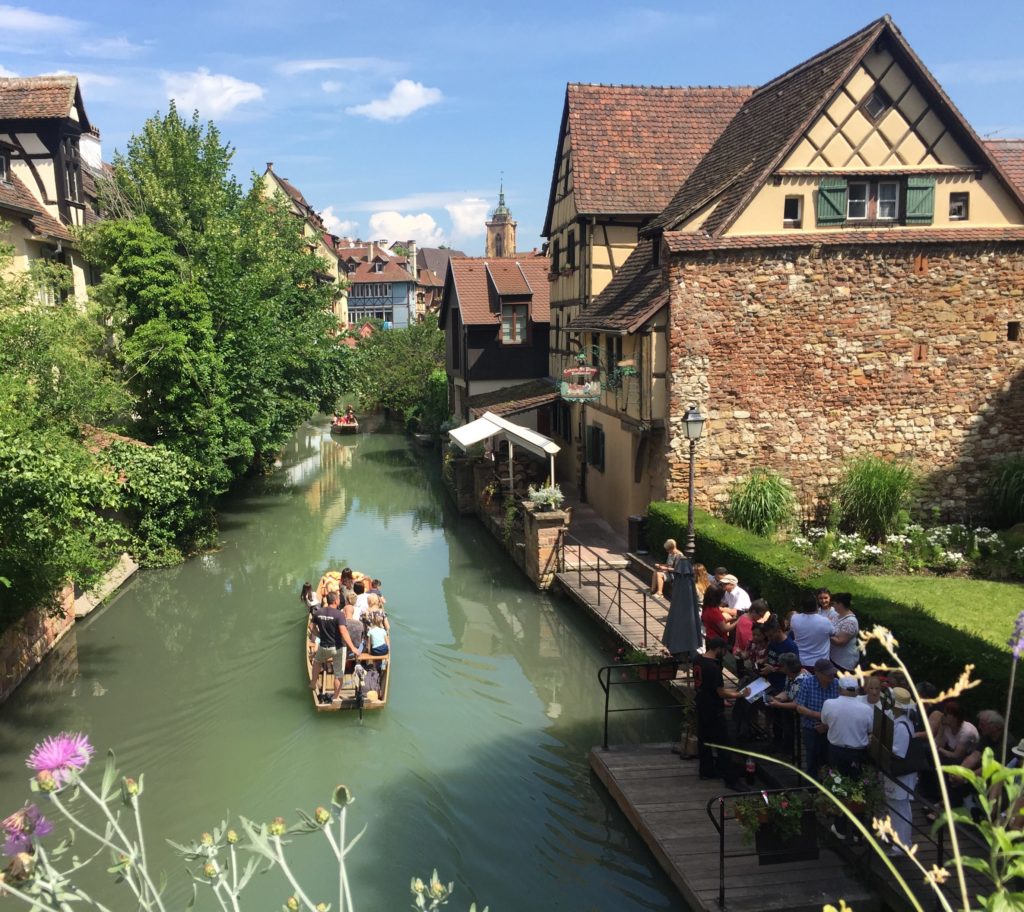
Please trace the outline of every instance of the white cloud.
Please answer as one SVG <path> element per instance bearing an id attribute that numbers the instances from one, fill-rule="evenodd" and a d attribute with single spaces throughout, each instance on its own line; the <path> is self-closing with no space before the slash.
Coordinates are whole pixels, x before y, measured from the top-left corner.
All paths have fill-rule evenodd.
<path id="1" fill-rule="evenodd" d="M 336 93 L 341 91 L 344 87 L 344 83 L 337 80 L 325 80 L 321 82 L 321 89 L 326 93 Z"/>
<path id="2" fill-rule="evenodd" d="M 476 197 L 470 197 L 456 202 L 446 204 L 445 208 L 451 217 L 453 225 L 453 238 L 469 238 L 485 234 L 485 222 L 489 206 L 486 200 Z"/>
<path id="3" fill-rule="evenodd" d="M 116 78 L 108 75 L 87 71 L 78 70 L 72 71 L 62 69 L 40 75 L 71 75 L 76 76 L 82 89 L 85 100 L 88 101 L 90 96 L 95 97 L 105 95 L 103 90 L 119 87 L 120 81 Z"/>
<path id="4" fill-rule="evenodd" d="M 365 116 L 376 120 L 389 121 L 401 119 L 424 107 L 438 103 L 444 98 L 440 89 L 425 86 L 421 83 L 406 79 L 397 81 L 388 96 L 382 99 L 376 99 L 367 103 L 346 108 L 347 113 Z"/>
<path id="5" fill-rule="evenodd" d="M 72 51 L 77 56 L 122 60 L 137 57 L 144 49 L 143 45 L 135 44 L 122 35 L 114 38 L 100 38 L 79 43 Z"/>
<path id="6" fill-rule="evenodd" d="M 397 65 L 393 62 L 379 58 L 369 57 L 346 57 L 342 58 L 310 59 L 286 61 L 275 66 L 275 70 L 280 74 L 286 76 L 294 76 L 312 72 L 327 71 L 341 71 L 354 72 L 375 71 L 384 72 L 396 70 Z"/>
<path id="7" fill-rule="evenodd" d="M 207 68 L 202 67 L 192 73 L 171 73 L 165 72 L 161 74 L 167 98 L 174 100 L 182 113 L 198 109 L 202 117 L 215 118 L 224 115 L 241 105 L 262 99 L 265 91 L 258 84 L 241 80 L 226 74 L 211 74 Z"/>
<path id="8" fill-rule="evenodd" d="M 348 208 L 356 211 L 400 210 L 434 208 L 443 208 L 449 205 L 476 196 L 472 191 L 446 191 L 442 192 L 424 192 L 411 194 L 396 198 L 360 201 L 349 204 Z"/>
<path id="9" fill-rule="evenodd" d="M 335 213 L 333 206 L 327 206 L 320 214 L 325 226 L 330 233 L 340 236 L 350 236 L 354 234 L 358 225 L 357 221 L 340 219 Z"/>
<path id="10" fill-rule="evenodd" d="M 0 77 L 7 78 L 13 78 L 18 76 L 17 73 L 8 69 L 2 65 L 0 65 Z"/>
<path id="11" fill-rule="evenodd" d="M 66 33 L 78 29 L 81 24 L 77 21 L 66 17 L 41 13 L 27 8 L 0 4 L 0 20 L 3 24 L 3 31 L 7 33 L 16 32 L 38 35 Z"/>
<path id="12" fill-rule="evenodd" d="M 445 242 L 445 235 L 432 216 L 426 213 L 404 215 L 396 211 L 374 212 L 369 219 L 370 236 L 374 238 L 386 238 L 390 240 L 415 240 L 419 246 L 436 247 Z"/>

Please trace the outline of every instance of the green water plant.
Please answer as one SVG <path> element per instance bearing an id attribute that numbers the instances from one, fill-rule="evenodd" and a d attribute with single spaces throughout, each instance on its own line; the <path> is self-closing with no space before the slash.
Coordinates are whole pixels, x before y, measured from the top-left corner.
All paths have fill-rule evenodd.
<path id="1" fill-rule="evenodd" d="M 859 533 L 873 543 L 898 530 L 900 523 L 917 483 L 916 473 L 910 464 L 887 460 L 873 455 L 852 460 L 846 467 L 835 491 L 841 524 L 848 529 Z"/>
<path id="2" fill-rule="evenodd" d="M 43 841 L 57 829 L 36 803 L 28 803 L 2 820 L 3 854 L 10 860 L 0 875 L 0 897 L 10 896 L 25 903 L 35 912 L 67 912 L 75 907 L 108 912 L 127 907 L 122 891 L 131 892 L 135 907 L 146 912 L 167 912 L 165 876 L 154 876 L 149 870 L 142 821 L 143 775 L 135 779 L 119 775 L 112 750 L 108 755 L 99 787 L 91 786 L 84 775 L 95 751 L 85 734 L 64 732 L 35 746 L 26 763 L 36 773 L 29 784 L 43 806 L 70 825 L 67 836 L 54 844 Z M 188 862 L 194 890 L 188 909 L 195 905 L 200 888 L 208 891 L 223 912 L 266 907 L 266 895 L 253 895 L 251 904 L 242 895 L 257 874 L 277 870 L 287 884 L 281 906 L 284 912 L 355 912 L 352 885 L 346 867 L 346 857 L 364 833 L 365 828 L 350 839 L 347 834 L 347 809 L 355 799 L 348 788 L 340 784 L 333 792 L 329 807 L 317 807 L 312 814 L 299 810 L 297 822 L 289 824 L 282 816 L 263 823 L 240 817 L 236 828 L 223 821 L 187 844 L 168 842 Z M 321 834 L 337 865 L 336 895 L 332 904 L 311 895 L 292 870 L 288 851 L 298 837 Z M 413 878 L 410 885 L 413 909 L 434 911 L 449 901 L 455 884 L 442 882 L 435 869 L 429 879 Z M 106 859 L 107 871 L 119 893 L 109 902 L 91 894 L 77 884 L 75 874 L 101 857 Z"/>
<path id="3" fill-rule="evenodd" d="M 729 491 L 729 501 L 725 513 L 727 521 L 740 526 L 762 536 L 768 536 L 791 525 L 795 516 L 796 498 L 788 482 L 778 473 L 768 469 L 757 468 L 748 476 L 734 482 Z"/>

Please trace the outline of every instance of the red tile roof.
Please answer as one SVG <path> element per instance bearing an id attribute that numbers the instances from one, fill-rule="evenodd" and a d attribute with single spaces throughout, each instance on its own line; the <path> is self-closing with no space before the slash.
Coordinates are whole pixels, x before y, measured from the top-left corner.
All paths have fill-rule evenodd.
<path id="1" fill-rule="evenodd" d="M 453 294 L 460 309 L 462 322 L 468 325 L 481 325 L 498 324 L 498 301 L 503 294 L 518 297 L 530 294 L 530 317 L 535 322 L 545 323 L 550 321 L 549 273 L 551 261 L 546 257 L 529 256 L 525 258 L 452 258 L 449 263 L 449 274 L 452 278 L 453 291 L 448 293 Z M 513 281 L 511 275 L 513 269 L 521 278 Z M 493 280 L 495 274 L 500 277 L 497 286 Z M 499 287 L 516 291 L 498 291 Z M 447 294 L 442 309 L 448 305 Z"/>
<path id="2" fill-rule="evenodd" d="M 555 185 L 564 131 L 568 129 L 571 137 L 574 198 L 580 214 L 658 214 L 754 89 L 750 87 L 661 87 L 570 83 L 567 87 L 559 145 L 548 208 L 549 220 L 557 189 Z M 551 234 L 549 222 L 542 233 Z"/>
<path id="3" fill-rule="evenodd" d="M 1007 176 L 1017 187 L 1020 193 L 1024 195 L 1024 139 L 990 139 L 985 141 L 985 145 L 993 156 L 999 163 Z"/>
<path id="4" fill-rule="evenodd" d="M 895 227 L 890 229 L 835 231 L 816 233 L 792 232 L 776 235 L 743 235 L 727 237 L 712 237 L 701 233 L 683 232 L 664 232 L 664 241 L 671 252 L 699 251 L 721 249 L 753 249 L 793 247 L 883 245 L 907 244 L 994 243 L 1005 242 L 1018 244 L 1024 242 L 1024 227 L 994 228 L 909 228 Z"/>
<path id="5" fill-rule="evenodd" d="M 373 263 L 364 261 L 359 264 L 354 272 L 347 274 L 348 281 L 353 284 L 379 282 L 415 282 L 414 277 L 401 265 L 399 260 L 393 259 L 383 264 L 381 272 L 373 271 Z"/>
<path id="6" fill-rule="evenodd" d="M 69 75 L 32 77 L 0 78 L 0 119 L 30 119 L 67 118 L 76 101 L 81 105 L 77 76 Z M 90 125 L 86 119 L 82 124 L 83 130 L 88 130 Z M 81 106 L 81 113 L 84 119 L 84 106 Z"/>
<path id="7" fill-rule="evenodd" d="M 472 418 L 478 418 L 486 411 L 505 416 L 521 413 L 561 399 L 560 390 L 553 385 L 553 381 L 547 378 L 539 378 L 533 380 L 469 397 L 467 404 Z"/>
<path id="8" fill-rule="evenodd" d="M 9 174 L 9 181 L 0 181 L 0 208 L 15 212 L 29 221 L 31 230 L 36 234 L 66 241 L 73 241 L 73 236 L 70 230 L 50 215 L 43 205 L 39 203 L 22 181 L 15 174 Z"/>
<path id="9" fill-rule="evenodd" d="M 428 269 L 422 268 L 418 270 L 418 284 L 429 287 L 435 287 L 439 288 L 443 287 L 444 282 L 443 278 L 432 271 Z"/>

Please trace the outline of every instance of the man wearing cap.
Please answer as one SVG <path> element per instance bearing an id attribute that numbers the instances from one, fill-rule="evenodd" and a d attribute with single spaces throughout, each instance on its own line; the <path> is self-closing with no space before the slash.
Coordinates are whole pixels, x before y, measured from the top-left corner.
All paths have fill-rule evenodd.
<path id="1" fill-rule="evenodd" d="M 730 617 L 735 618 L 750 608 L 751 602 L 749 594 L 739 586 L 737 577 L 732 574 L 725 574 L 719 581 L 725 593 L 723 600 L 724 613 Z"/>
<path id="2" fill-rule="evenodd" d="M 804 756 L 805 768 L 808 774 L 817 778 L 821 768 L 827 760 L 828 744 L 825 725 L 821 722 L 821 711 L 825 702 L 838 696 L 835 666 L 827 659 L 819 659 L 814 665 L 812 674 L 803 679 L 796 700 L 796 711 L 802 717 L 801 734 Z"/>
<path id="3" fill-rule="evenodd" d="M 912 844 L 912 812 L 911 803 L 918 777 L 917 772 L 911 772 L 895 778 L 885 777 L 884 788 L 891 824 L 901 844 L 908 847 Z M 915 706 L 910 691 L 901 687 L 892 688 L 893 705 L 890 712 L 894 720 L 892 751 L 893 756 L 903 759 L 907 756 L 914 733 L 914 727 L 907 713 Z M 893 844 L 887 851 L 890 856 L 902 855 L 902 851 Z"/>

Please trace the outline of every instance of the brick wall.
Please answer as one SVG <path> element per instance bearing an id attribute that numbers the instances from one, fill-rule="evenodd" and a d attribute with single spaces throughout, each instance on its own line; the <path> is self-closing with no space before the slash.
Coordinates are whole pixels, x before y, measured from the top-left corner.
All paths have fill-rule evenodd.
<path id="1" fill-rule="evenodd" d="M 698 503 L 712 508 L 724 501 L 731 481 L 762 465 L 776 469 L 793 482 L 805 506 L 811 506 L 839 476 L 845 457 L 870 452 L 910 459 L 927 476 L 923 504 L 938 506 L 945 515 L 965 514 L 978 504 L 984 469 L 998 455 L 1020 452 L 1024 443 L 1024 341 L 1007 341 L 1008 322 L 1024 320 L 1024 244 L 938 245 L 716 252 L 675 256 L 667 266 L 671 290 L 670 352 L 671 396 L 667 455 L 671 499 L 686 499 L 688 447 L 680 422 L 688 404 L 695 400 L 711 421 L 697 453 Z"/>
<path id="2" fill-rule="evenodd" d="M 0 703 L 4 702 L 18 685 L 46 656 L 74 624 L 74 594 L 72 586 L 67 586 L 60 595 L 61 613 L 54 616 L 44 607 L 30 611 L 0 634 Z"/>

